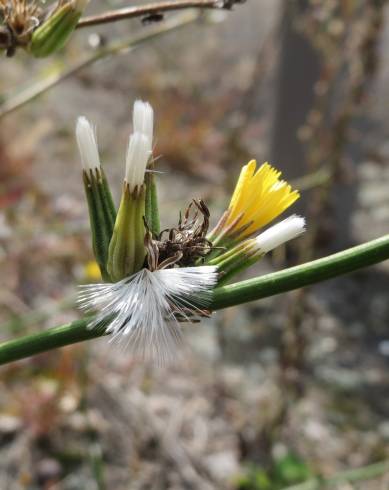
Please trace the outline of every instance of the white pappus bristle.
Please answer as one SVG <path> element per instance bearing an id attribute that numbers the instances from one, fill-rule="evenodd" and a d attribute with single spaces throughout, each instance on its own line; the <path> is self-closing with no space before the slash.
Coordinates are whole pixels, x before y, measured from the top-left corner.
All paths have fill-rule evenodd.
<path id="1" fill-rule="evenodd" d="M 112 333 L 112 338 L 125 339 L 128 347 L 136 356 L 159 363 L 163 363 L 174 358 L 181 335 L 178 320 L 190 320 L 201 315 L 201 308 L 207 308 L 211 303 L 213 288 L 216 284 L 218 275 L 216 266 L 201 266 L 172 269 L 166 269 L 154 271 L 143 269 L 137 273 L 119 282 L 111 284 L 94 284 L 81 286 L 78 301 L 80 307 L 89 312 L 96 312 L 96 316 L 87 327 L 93 328 L 103 324 L 107 333 Z"/>
<path id="2" fill-rule="evenodd" d="M 302 234 L 305 230 L 305 218 L 295 215 L 293 215 L 278 223 L 272 226 L 255 238 L 256 246 L 260 252 L 267 253 L 280 245 Z"/>
<path id="3" fill-rule="evenodd" d="M 83 169 L 86 171 L 94 170 L 100 168 L 100 162 L 96 137 L 95 129 L 87 119 L 83 115 L 77 119 L 76 130 L 76 137 Z"/>

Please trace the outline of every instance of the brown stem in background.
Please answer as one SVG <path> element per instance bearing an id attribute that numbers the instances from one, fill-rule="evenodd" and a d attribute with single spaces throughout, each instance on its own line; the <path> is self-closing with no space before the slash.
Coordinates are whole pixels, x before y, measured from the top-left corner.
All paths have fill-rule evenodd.
<path id="1" fill-rule="evenodd" d="M 160 35 L 182 27 L 197 20 L 198 18 L 198 13 L 188 12 L 184 12 L 169 19 L 163 24 L 153 26 L 125 40 L 113 42 L 97 50 L 83 60 L 65 68 L 61 72 L 52 74 L 43 79 L 33 83 L 23 90 L 18 91 L 8 98 L 4 97 L 4 101 L 0 103 L 0 119 L 23 106 L 55 86 L 74 75 L 83 69 L 101 60 L 118 54 L 127 53 L 132 50 L 137 46 Z"/>
<path id="2" fill-rule="evenodd" d="M 135 6 L 109 11 L 99 14 L 82 18 L 78 23 L 77 28 L 87 27 L 115 22 L 136 17 L 143 17 L 145 22 L 162 21 L 164 12 L 191 8 L 204 9 L 221 9 L 228 10 L 232 9 L 233 5 L 237 3 L 243 3 L 244 0 L 168 0 L 143 6 Z"/>

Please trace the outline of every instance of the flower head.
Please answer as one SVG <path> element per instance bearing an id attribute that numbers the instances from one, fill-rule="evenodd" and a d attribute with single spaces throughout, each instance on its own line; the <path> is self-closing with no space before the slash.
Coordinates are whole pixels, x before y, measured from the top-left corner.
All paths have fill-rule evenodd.
<path id="1" fill-rule="evenodd" d="M 98 311 L 95 317 L 87 327 L 92 328 L 102 325 L 106 327 L 106 332 L 111 334 L 113 339 L 127 339 L 127 345 L 135 355 L 158 363 L 165 362 L 174 358 L 176 351 L 177 343 L 180 339 L 179 320 L 192 321 L 195 315 L 204 316 L 206 308 L 210 305 L 212 297 L 212 289 L 217 283 L 217 268 L 212 266 L 165 269 L 153 271 L 144 269 L 116 283 L 104 284 L 96 284 L 81 286 L 79 301 L 80 307 L 87 311 Z"/>
<path id="2" fill-rule="evenodd" d="M 152 151 L 154 116 L 150 104 L 137 100 L 133 109 L 133 131 L 128 142 L 123 190 L 118 212 L 107 212 L 107 204 L 104 200 L 106 183 L 99 159 L 95 130 L 85 118 L 78 118 L 76 132 L 83 168 L 84 183 L 90 211 L 95 255 L 105 284 L 91 284 L 80 287 L 79 303 L 82 309 L 97 314 L 88 324 L 89 328 L 102 327 L 114 339 L 126 339 L 126 343 L 135 355 L 158 362 L 164 362 L 174 357 L 180 334 L 179 321 L 192 321 L 210 313 L 213 288 L 228 280 L 233 275 L 257 261 L 272 249 L 297 236 L 305 230 L 305 219 L 294 215 L 269 228 L 253 238 L 248 238 L 280 214 L 299 197 L 298 192 L 292 190 L 290 185 L 279 179 L 281 173 L 265 163 L 257 171 L 255 160 L 243 167 L 228 209 L 214 230 L 208 235 L 210 213 L 204 201 L 194 199 L 180 219 L 177 226 L 160 231 L 156 186 L 153 173 L 149 171 L 153 166 Z"/>
<path id="3" fill-rule="evenodd" d="M 217 226 L 210 236 L 210 240 L 219 244 L 225 242 L 236 243 L 253 234 L 277 217 L 299 198 L 299 192 L 292 189 L 288 183 L 279 179 L 281 173 L 267 163 L 256 169 L 256 161 L 252 160 L 246 165 L 242 169 L 236 186 L 228 208 Z"/>

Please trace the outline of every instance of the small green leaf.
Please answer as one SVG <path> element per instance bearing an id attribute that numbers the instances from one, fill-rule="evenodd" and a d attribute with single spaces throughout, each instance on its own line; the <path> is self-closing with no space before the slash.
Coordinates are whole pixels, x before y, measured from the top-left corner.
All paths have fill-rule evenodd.
<path id="1" fill-rule="evenodd" d="M 312 476 L 312 474 L 307 464 L 303 461 L 297 456 L 292 453 L 288 453 L 287 455 L 280 459 L 276 461 L 274 467 L 274 471 L 276 479 L 280 481 L 280 483 L 287 485 L 295 483 L 299 483 L 307 479 Z"/>

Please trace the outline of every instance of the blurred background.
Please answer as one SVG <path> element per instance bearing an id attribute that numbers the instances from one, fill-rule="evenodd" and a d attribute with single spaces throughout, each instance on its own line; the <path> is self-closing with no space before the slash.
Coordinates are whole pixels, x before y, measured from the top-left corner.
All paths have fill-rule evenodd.
<path id="1" fill-rule="evenodd" d="M 39 97 L 0 119 L 0 338 L 4 340 L 58 325 L 81 317 L 74 305 L 77 284 L 95 280 L 87 211 L 74 135 L 75 118 L 82 113 L 96 123 L 102 159 L 117 201 L 123 175 L 126 143 L 131 127 L 131 107 L 136 97 L 151 101 L 156 115 L 156 149 L 163 228 L 176 224 L 179 213 L 194 196 L 206 200 L 214 224 L 225 207 L 242 165 L 252 158 L 273 163 L 303 194 L 294 211 L 306 214 L 309 232 L 287 248 L 280 249 L 241 278 L 282 269 L 382 235 L 389 230 L 389 8 L 384 0 L 248 0 L 230 12 L 207 12 L 195 23 L 159 37 L 125 54 L 110 57 L 79 71 Z M 96 489 L 243 490 L 318 489 L 300 484 L 316 475 L 327 477 L 389 459 L 389 341 L 388 262 L 378 266 L 312 287 L 218 312 L 198 325 L 185 325 L 185 343 L 180 359 L 172 366 L 154 369 L 135 362 L 121 349 L 101 339 L 50 352 L 0 369 L 0 489 Z M 34 60 L 21 51 L 12 59 L 1 58 L 0 100 L 7 103 L 14 93 L 70 66 L 106 43 L 152 28 L 137 19 L 78 31 L 62 54 L 48 60 Z M 357 474 L 353 481 L 335 480 L 330 487 L 340 490 L 388 490 L 389 471 L 380 465 Z M 94 0 L 87 13 L 124 6 L 127 2 Z"/>

